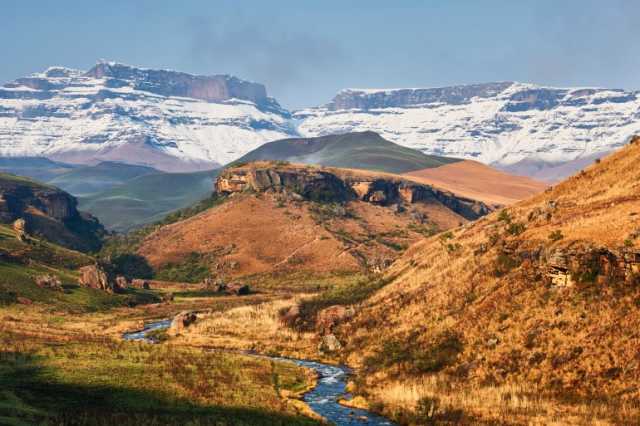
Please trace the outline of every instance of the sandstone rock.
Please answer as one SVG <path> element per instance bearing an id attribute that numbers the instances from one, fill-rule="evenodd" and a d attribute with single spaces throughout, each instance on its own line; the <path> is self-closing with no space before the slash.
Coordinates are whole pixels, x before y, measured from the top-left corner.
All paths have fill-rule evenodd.
<path id="1" fill-rule="evenodd" d="M 20 297 L 20 296 L 16 298 L 17 302 L 23 305 L 30 305 L 34 302 L 32 300 L 24 297 Z"/>
<path id="2" fill-rule="evenodd" d="M 127 280 L 125 276 L 121 275 L 117 276 L 115 280 L 114 291 L 119 292 L 121 292 L 127 289 L 129 285 Z"/>
<path id="3" fill-rule="evenodd" d="M 335 335 L 331 334 L 323 335 L 318 346 L 318 351 L 321 353 L 330 353 L 339 351 L 342 349 L 342 345 Z"/>
<path id="4" fill-rule="evenodd" d="M 80 268 L 80 272 L 79 285 L 87 287 L 97 289 L 109 292 L 114 292 L 114 285 L 110 281 L 108 275 L 100 265 L 96 264 L 97 265 L 90 265 Z"/>
<path id="5" fill-rule="evenodd" d="M 41 288 L 44 288 L 56 291 L 63 291 L 62 284 L 61 280 L 57 277 L 53 275 L 47 274 L 36 276 L 35 281 L 36 285 Z"/>
<path id="6" fill-rule="evenodd" d="M 25 242 L 28 240 L 27 223 L 24 218 L 19 218 L 13 222 L 13 227 L 16 237 L 19 241 Z"/>
<path id="7" fill-rule="evenodd" d="M 339 305 L 335 305 L 318 312 L 316 319 L 316 331 L 322 335 L 327 335 L 332 333 L 335 326 L 342 322 L 351 318 L 355 315 L 355 309 L 352 307 L 347 307 Z"/>
<path id="8" fill-rule="evenodd" d="M 250 289 L 249 285 L 238 282 L 234 282 L 236 283 L 231 283 L 228 285 L 226 290 L 231 294 L 238 295 L 247 295 L 250 293 Z"/>
<path id="9" fill-rule="evenodd" d="M 168 333 L 172 335 L 180 334 L 183 331 L 197 320 L 197 314 L 192 311 L 182 311 L 174 317 L 169 328 Z"/>
<path id="10" fill-rule="evenodd" d="M 168 303 L 168 302 L 172 302 L 174 299 L 174 294 L 172 293 L 164 293 L 161 298 L 163 302 Z"/>
<path id="11" fill-rule="evenodd" d="M 150 285 L 148 281 L 147 280 L 139 279 L 133 279 L 131 283 L 131 284 L 134 288 L 145 289 L 150 289 Z"/>

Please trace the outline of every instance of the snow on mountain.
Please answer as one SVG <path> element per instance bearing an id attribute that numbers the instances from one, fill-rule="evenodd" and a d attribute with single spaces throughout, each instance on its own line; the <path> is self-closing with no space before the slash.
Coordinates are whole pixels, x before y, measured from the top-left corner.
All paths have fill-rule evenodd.
<path id="1" fill-rule="evenodd" d="M 205 169 L 234 160 L 265 142 L 293 135 L 294 131 L 290 127 L 290 114 L 272 98 L 268 97 L 264 86 L 226 75 L 198 76 L 172 71 L 154 70 L 101 61 L 87 72 L 60 67 L 52 67 L 43 72 L 8 83 L 0 87 L 0 156 L 42 156 L 68 162 L 89 163 L 111 160 L 148 165 L 169 171 Z"/>
<path id="2" fill-rule="evenodd" d="M 203 169 L 233 161 L 266 142 L 293 136 L 316 136 L 357 131 L 374 131 L 391 141 L 432 154 L 479 160 L 513 172 L 543 178 L 548 175 L 558 178 L 598 156 L 624 144 L 630 135 L 640 131 L 640 100 L 638 92 L 593 88 L 553 88 L 521 83 L 503 82 L 424 89 L 344 89 L 328 105 L 297 111 L 292 115 L 268 96 L 264 86 L 227 75 L 200 76 L 174 71 L 138 68 L 111 62 L 101 61 L 87 72 L 61 67 L 52 67 L 43 72 L 0 86 L 0 156 L 41 156 L 60 161 L 89 164 L 107 160 L 146 165 L 170 171 Z"/>
<path id="3" fill-rule="evenodd" d="M 331 103 L 324 106 L 297 111 L 293 116 L 299 124 L 298 131 L 302 136 L 319 136 L 328 134 L 371 130 L 396 143 L 432 154 L 472 159 L 526 174 L 539 174 L 540 169 L 583 158 L 591 158 L 616 148 L 625 143 L 629 136 L 640 131 L 640 101 L 638 92 L 592 88 L 554 88 L 511 82 L 501 82 L 430 89 L 346 89 L 338 93 Z"/>

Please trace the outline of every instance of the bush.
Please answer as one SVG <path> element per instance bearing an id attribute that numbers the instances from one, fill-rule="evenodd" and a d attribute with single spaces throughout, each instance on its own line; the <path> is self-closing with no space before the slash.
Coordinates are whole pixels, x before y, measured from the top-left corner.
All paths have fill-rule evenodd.
<path id="1" fill-rule="evenodd" d="M 522 233 L 526 230 L 526 227 L 524 223 L 518 222 L 512 222 L 514 223 L 509 223 L 509 224 L 506 229 L 507 233 L 514 236 L 520 235 Z"/>
<path id="2" fill-rule="evenodd" d="M 498 216 L 498 220 L 504 222 L 508 224 L 511 223 L 512 219 L 509 213 L 506 209 L 505 209 L 501 211 Z"/>
<path id="3" fill-rule="evenodd" d="M 560 240 L 564 238 L 564 237 L 561 231 L 560 230 L 556 230 L 552 232 L 551 232 L 548 237 L 552 242 L 555 242 Z"/>

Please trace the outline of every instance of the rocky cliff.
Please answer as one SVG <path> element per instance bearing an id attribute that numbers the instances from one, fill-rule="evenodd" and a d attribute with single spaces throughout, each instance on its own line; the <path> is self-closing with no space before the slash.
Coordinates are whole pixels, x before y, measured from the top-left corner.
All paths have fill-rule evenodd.
<path id="1" fill-rule="evenodd" d="M 293 193 L 304 199 L 323 202 L 346 202 L 352 200 L 358 200 L 384 206 L 396 206 L 401 209 L 403 205 L 409 205 L 417 203 L 432 203 L 441 204 L 468 220 L 476 219 L 490 212 L 490 208 L 481 202 L 458 196 L 449 192 L 401 178 L 393 175 L 341 170 L 342 169 L 308 167 L 271 162 L 260 162 L 227 169 L 218 176 L 215 182 L 215 192 L 222 194 L 229 194 L 250 191 L 264 192 L 268 191 Z"/>
<path id="2" fill-rule="evenodd" d="M 58 244 L 71 248 L 83 251 L 95 250 L 100 247 L 101 237 L 104 233 L 104 229 L 95 218 L 88 214 L 79 212 L 77 208 L 77 200 L 69 194 L 54 187 L 44 185 L 28 179 L 6 174 L 0 174 L 0 223 L 11 223 L 19 219 L 24 219 L 27 233 L 38 235 Z"/>

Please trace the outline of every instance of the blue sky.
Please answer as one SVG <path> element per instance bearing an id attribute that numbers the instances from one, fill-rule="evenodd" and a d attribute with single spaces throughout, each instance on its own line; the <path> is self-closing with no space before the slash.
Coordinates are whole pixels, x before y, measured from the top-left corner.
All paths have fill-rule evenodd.
<path id="1" fill-rule="evenodd" d="M 201 74 L 229 73 L 265 84 L 269 92 L 286 107 L 295 108 L 326 103 L 342 87 L 429 87 L 478 82 L 512 80 L 560 86 L 595 86 L 640 89 L 640 3 L 632 1 L 571 1 L 490 1 L 394 1 L 360 0 L 234 1 L 196 0 L 24 1 L 10 0 L 2 4 L 2 25 L 0 29 L 0 83 L 55 65 L 87 69 L 101 58 L 142 66 L 166 68 Z"/>

